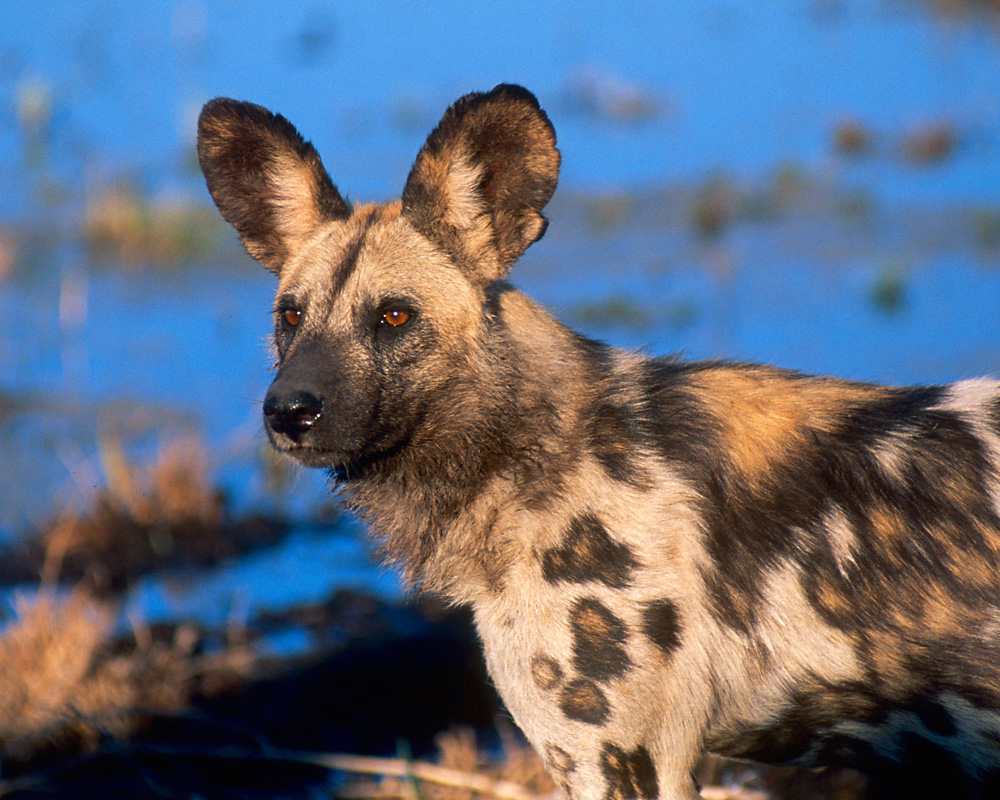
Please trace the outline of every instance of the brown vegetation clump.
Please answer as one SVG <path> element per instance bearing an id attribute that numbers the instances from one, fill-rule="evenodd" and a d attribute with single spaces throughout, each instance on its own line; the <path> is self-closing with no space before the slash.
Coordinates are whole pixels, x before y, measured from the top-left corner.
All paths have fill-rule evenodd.
<path id="1" fill-rule="evenodd" d="M 691 216 L 694 227 L 699 235 L 709 238 L 717 236 L 735 219 L 738 205 L 738 194 L 732 183 L 723 176 L 715 176 L 700 188 L 692 204 Z"/>
<path id="2" fill-rule="evenodd" d="M 218 536 L 223 517 L 223 497 L 210 481 L 207 454 L 202 444 L 194 437 L 182 437 L 163 446 L 156 460 L 142 468 L 130 463 L 118 439 L 106 439 L 102 442 L 101 455 L 106 484 L 96 494 L 92 508 L 86 511 L 69 510 L 61 514 L 53 525 L 41 534 L 41 541 L 45 554 L 44 579 L 53 580 L 61 576 L 88 577 L 97 583 L 119 583 L 122 577 L 140 573 L 180 556 L 181 560 L 215 555 L 220 545 Z"/>
<path id="3" fill-rule="evenodd" d="M 18 243 L 14 235 L 8 231 L 0 229 L 0 284 L 13 275 L 18 255 Z"/>
<path id="4" fill-rule="evenodd" d="M 133 464 L 117 438 L 108 437 L 101 441 L 100 451 L 104 483 L 85 504 L 68 507 L 37 534 L 9 548 L 0 561 L 0 583 L 17 583 L 40 579 L 47 583 L 84 581 L 93 589 L 118 592 L 138 576 L 166 566 L 214 564 L 253 548 L 277 542 L 287 531 L 286 522 L 256 515 L 232 519 L 226 512 L 225 497 L 212 480 L 210 456 L 200 438 L 184 436 L 165 443 L 151 464 Z"/>
<path id="5" fill-rule="evenodd" d="M 909 161 L 918 164 L 931 164 L 939 162 L 952 155 L 957 145 L 957 137 L 954 127 L 946 122 L 932 122 L 915 128 L 907 133 L 903 144 L 905 156 Z"/>
<path id="6" fill-rule="evenodd" d="M 855 118 L 848 118 L 835 125 L 833 132 L 834 146 L 837 152 L 847 155 L 860 155 L 870 152 L 873 146 L 874 137 L 871 131 Z"/>
<path id="7" fill-rule="evenodd" d="M 82 227 L 83 239 L 97 255 L 112 258 L 126 265 L 173 264 L 205 256 L 217 247 L 222 228 L 216 215 L 205 207 L 181 200 L 150 200 L 128 183 L 118 183 L 94 189 L 88 194 Z"/>
<path id="8" fill-rule="evenodd" d="M 0 636 L 0 660 L 5 675 L 0 684 L 0 760 L 26 761 L 45 751 L 79 751 L 94 746 L 104 737 L 126 737 L 134 731 L 146 714 L 176 711 L 187 703 L 189 670 L 185 664 L 192 645 L 179 640 L 172 645 L 153 644 L 126 654 L 111 654 L 110 638 L 113 616 L 111 609 L 79 589 L 63 601 L 44 593 L 32 602 L 18 601 L 15 620 Z"/>

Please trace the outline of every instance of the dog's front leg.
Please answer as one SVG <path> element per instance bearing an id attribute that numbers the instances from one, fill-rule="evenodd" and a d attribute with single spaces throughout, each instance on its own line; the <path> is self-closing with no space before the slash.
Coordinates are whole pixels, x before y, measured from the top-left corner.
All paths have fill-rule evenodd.
<path id="1" fill-rule="evenodd" d="M 558 631 L 534 630 L 536 620 L 527 617 L 507 618 L 500 623 L 481 607 L 475 613 L 488 667 L 509 711 L 541 757 L 555 782 L 573 800 L 690 800 L 699 796 L 690 772 L 703 747 L 703 727 L 697 723 L 699 703 L 680 681 L 664 681 L 665 675 L 630 664 L 626 675 L 615 676 L 611 659 L 604 661 L 604 673 L 594 663 L 588 671 L 580 670 L 580 659 L 562 657 Z"/>

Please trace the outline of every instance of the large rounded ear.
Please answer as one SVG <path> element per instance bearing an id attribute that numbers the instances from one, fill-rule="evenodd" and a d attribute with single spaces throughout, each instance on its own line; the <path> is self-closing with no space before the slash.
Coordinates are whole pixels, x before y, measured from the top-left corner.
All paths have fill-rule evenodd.
<path id="1" fill-rule="evenodd" d="M 325 171 L 316 151 L 285 118 L 256 105 L 225 98 L 216 98 L 205 105 L 198 121 L 198 157 L 210 192 L 223 217 L 236 228 L 244 245 L 251 256 L 276 273 L 324 221 L 348 217 L 350 209 Z"/>
<path id="2" fill-rule="evenodd" d="M 487 93 L 472 93 L 461 98 L 449 108 L 422 148 L 409 175 L 402 196 L 403 213 L 417 230 L 440 245 L 464 268 L 478 280 L 488 282 L 502 277 L 521 254 L 544 233 L 547 223 L 541 212 L 556 188 L 560 160 L 554 129 L 533 95 L 522 87 L 502 84 Z"/>

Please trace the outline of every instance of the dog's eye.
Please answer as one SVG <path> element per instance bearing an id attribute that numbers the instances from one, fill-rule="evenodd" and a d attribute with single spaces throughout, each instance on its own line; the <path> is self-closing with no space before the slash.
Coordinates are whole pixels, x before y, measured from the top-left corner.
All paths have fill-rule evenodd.
<path id="1" fill-rule="evenodd" d="M 282 313 L 282 317 L 286 324 L 292 327 L 298 326 L 301 320 L 302 314 L 300 310 L 293 308 L 286 308 Z"/>
<path id="2" fill-rule="evenodd" d="M 406 324 L 411 319 L 412 313 L 404 309 L 390 309 L 383 314 L 381 321 L 385 324 L 395 327 L 399 327 Z"/>

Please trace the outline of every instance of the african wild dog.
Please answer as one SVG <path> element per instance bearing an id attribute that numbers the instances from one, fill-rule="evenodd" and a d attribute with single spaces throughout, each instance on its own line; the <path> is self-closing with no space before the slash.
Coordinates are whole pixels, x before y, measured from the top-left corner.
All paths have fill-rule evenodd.
<path id="1" fill-rule="evenodd" d="M 737 363 L 689 363 L 622 352 L 572 333 L 503 279 L 514 262 L 546 229 L 541 211 L 555 190 L 560 162 L 552 126 L 530 92 L 503 85 L 458 99 L 427 139 L 396 203 L 351 206 L 336 190 L 314 150 L 284 118 L 247 103 L 220 98 L 206 105 L 199 122 L 199 158 L 212 196 L 251 254 L 280 277 L 274 314 L 278 369 L 262 407 L 273 446 L 304 464 L 330 469 L 348 505 L 359 512 L 412 583 L 472 607 L 490 671 L 507 705 L 559 783 L 574 800 L 697 797 L 689 771 L 702 751 L 790 764 L 850 764 L 887 777 L 889 792 L 941 784 L 950 796 L 993 796 L 1000 788 L 1000 386 L 982 379 L 938 387 L 886 388 Z"/>

